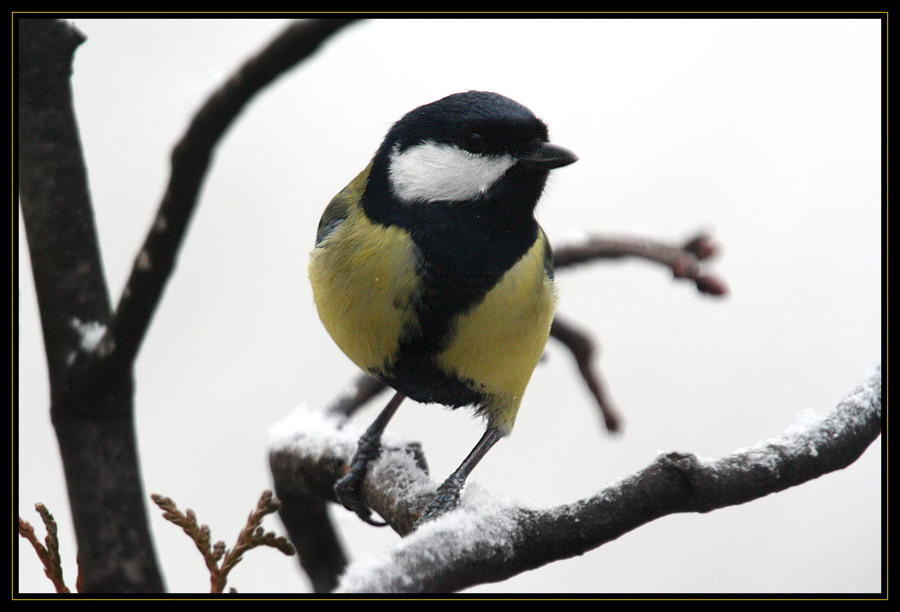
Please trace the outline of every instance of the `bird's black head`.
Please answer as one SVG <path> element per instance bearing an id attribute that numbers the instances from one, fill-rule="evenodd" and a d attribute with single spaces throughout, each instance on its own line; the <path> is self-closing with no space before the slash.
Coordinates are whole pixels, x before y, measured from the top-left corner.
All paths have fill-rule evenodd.
<path id="1" fill-rule="evenodd" d="M 499 205 L 513 204 L 531 214 L 543 188 L 549 170 L 574 162 L 577 158 L 567 150 L 549 143 L 547 126 L 527 108 L 504 96 L 489 92 L 469 91 L 448 96 L 410 111 L 390 129 L 375 157 L 368 192 L 369 205 L 386 206 L 384 189 L 395 204 L 404 206 L 435 203 L 476 203 L 495 202 Z M 380 202 L 373 202 L 373 193 L 381 193 Z"/>
<path id="2" fill-rule="evenodd" d="M 396 123 L 386 137 L 385 144 L 401 153 L 410 147 L 430 141 L 442 145 L 451 145 L 473 154 L 493 155 L 520 154 L 527 152 L 533 145 L 532 141 L 546 142 L 548 138 L 547 126 L 524 106 L 504 96 L 490 92 L 470 91 L 451 95 L 412 110 Z"/>

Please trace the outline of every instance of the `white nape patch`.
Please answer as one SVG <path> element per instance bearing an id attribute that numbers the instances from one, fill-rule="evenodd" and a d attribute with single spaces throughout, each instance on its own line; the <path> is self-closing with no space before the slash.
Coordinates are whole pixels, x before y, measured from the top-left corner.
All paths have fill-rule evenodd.
<path id="1" fill-rule="evenodd" d="M 516 162 L 511 155 L 496 156 L 475 154 L 451 145 L 426 141 L 400 152 L 396 146 L 390 155 L 389 174 L 390 184 L 394 195 L 404 202 L 466 201 L 480 197 Z"/>

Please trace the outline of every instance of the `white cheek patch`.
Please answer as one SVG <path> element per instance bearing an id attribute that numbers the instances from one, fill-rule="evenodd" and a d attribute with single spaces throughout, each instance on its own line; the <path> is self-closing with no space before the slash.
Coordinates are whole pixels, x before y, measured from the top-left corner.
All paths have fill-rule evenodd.
<path id="1" fill-rule="evenodd" d="M 402 202 L 466 201 L 482 196 L 516 161 L 511 155 L 494 156 L 474 154 L 452 145 L 427 141 L 400 152 L 395 148 L 390 154 L 389 177 L 392 191 Z"/>

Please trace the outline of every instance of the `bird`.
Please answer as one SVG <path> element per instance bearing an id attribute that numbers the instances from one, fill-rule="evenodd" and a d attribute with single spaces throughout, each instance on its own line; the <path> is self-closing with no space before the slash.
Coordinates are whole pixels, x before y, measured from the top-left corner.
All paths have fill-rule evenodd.
<path id="1" fill-rule="evenodd" d="M 415 528 L 455 508 L 468 475 L 492 447 L 511 432 L 524 392 L 548 340 L 557 300 L 550 242 L 533 214 L 551 170 L 576 162 L 576 154 L 549 141 L 547 125 L 525 106 L 499 93 L 465 90 L 412 109 L 391 126 L 368 165 L 329 202 L 320 220 L 307 268 L 318 316 L 335 343 L 359 368 L 395 390 L 393 397 L 360 439 L 346 474 L 333 487 L 338 501 L 369 524 L 382 526 L 362 497 L 362 483 L 370 464 L 379 456 L 382 433 L 404 399 L 456 408 L 469 407 L 486 422 L 483 435 L 458 467 L 437 489 L 436 494 L 416 521 Z"/>

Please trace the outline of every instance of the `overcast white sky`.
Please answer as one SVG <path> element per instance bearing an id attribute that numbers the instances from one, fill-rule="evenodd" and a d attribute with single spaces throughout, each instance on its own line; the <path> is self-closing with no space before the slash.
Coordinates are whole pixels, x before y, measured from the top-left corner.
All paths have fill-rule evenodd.
<path id="1" fill-rule="evenodd" d="M 304 268 L 319 216 L 330 198 L 366 164 L 390 124 L 413 107 L 463 89 L 495 90 L 528 106 L 549 124 L 552 140 L 578 153 L 580 162 L 555 172 L 537 213 L 556 245 L 589 232 L 633 233 L 677 242 L 700 229 L 712 231 L 723 250 L 711 266 L 732 288 L 728 299 L 709 299 L 648 262 L 605 263 L 559 273 L 561 313 L 592 331 L 602 348 L 600 365 L 626 422 L 622 435 L 608 436 L 565 351 L 552 342 L 528 389 L 513 435 L 496 446 L 469 479 L 483 488 L 543 506 L 574 501 L 641 468 L 667 450 L 718 456 L 778 435 L 809 409 L 824 415 L 881 360 L 881 36 L 877 19 L 614 19 L 374 20 L 345 29 L 313 60 L 292 71 L 254 101 L 220 144 L 176 270 L 137 362 L 137 423 L 146 487 L 192 509 L 229 546 L 270 478 L 267 469 L 268 430 L 297 406 L 324 407 L 356 374 L 318 322 Z M 850 468 L 762 500 L 708 514 L 665 517 L 579 558 L 560 562 L 472 592 L 695 593 L 877 592 L 881 574 L 881 439 Z M 206 94 L 285 25 L 283 19 L 164 20 L 74 19 L 88 39 L 77 51 L 73 87 L 108 282 L 116 302 L 164 190 L 170 151 Z M 45 364 L 25 239 L 19 241 L 19 513 L 35 524 L 34 501 L 44 502 L 58 519 L 67 578 L 74 583 L 74 537 L 49 414 Z M 407 403 L 392 423 L 390 431 L 423 442 L 434 477 L 440 480 L 458 464 L 481 434 L 481 424 L 463 412 Z M 152 526 L 169 590 L 190 593 L 208 590 L 207 570 L 192 543 L 152 507 Z M 309 586 L 294 560 L 270 550 L 253 550 L 230 576 L 238 592 L 308 592 Z M 384 551 L 397 537 L 334 509 L 348 548 L 356 559 Z M 20 547 L 19 589 L 47 593 L 51 588 L 31 550 Z M 359 415 L 362 426 L 376 415 L 375 405 Z M 283 532 L 276 517 L 266 526 Z"/>

